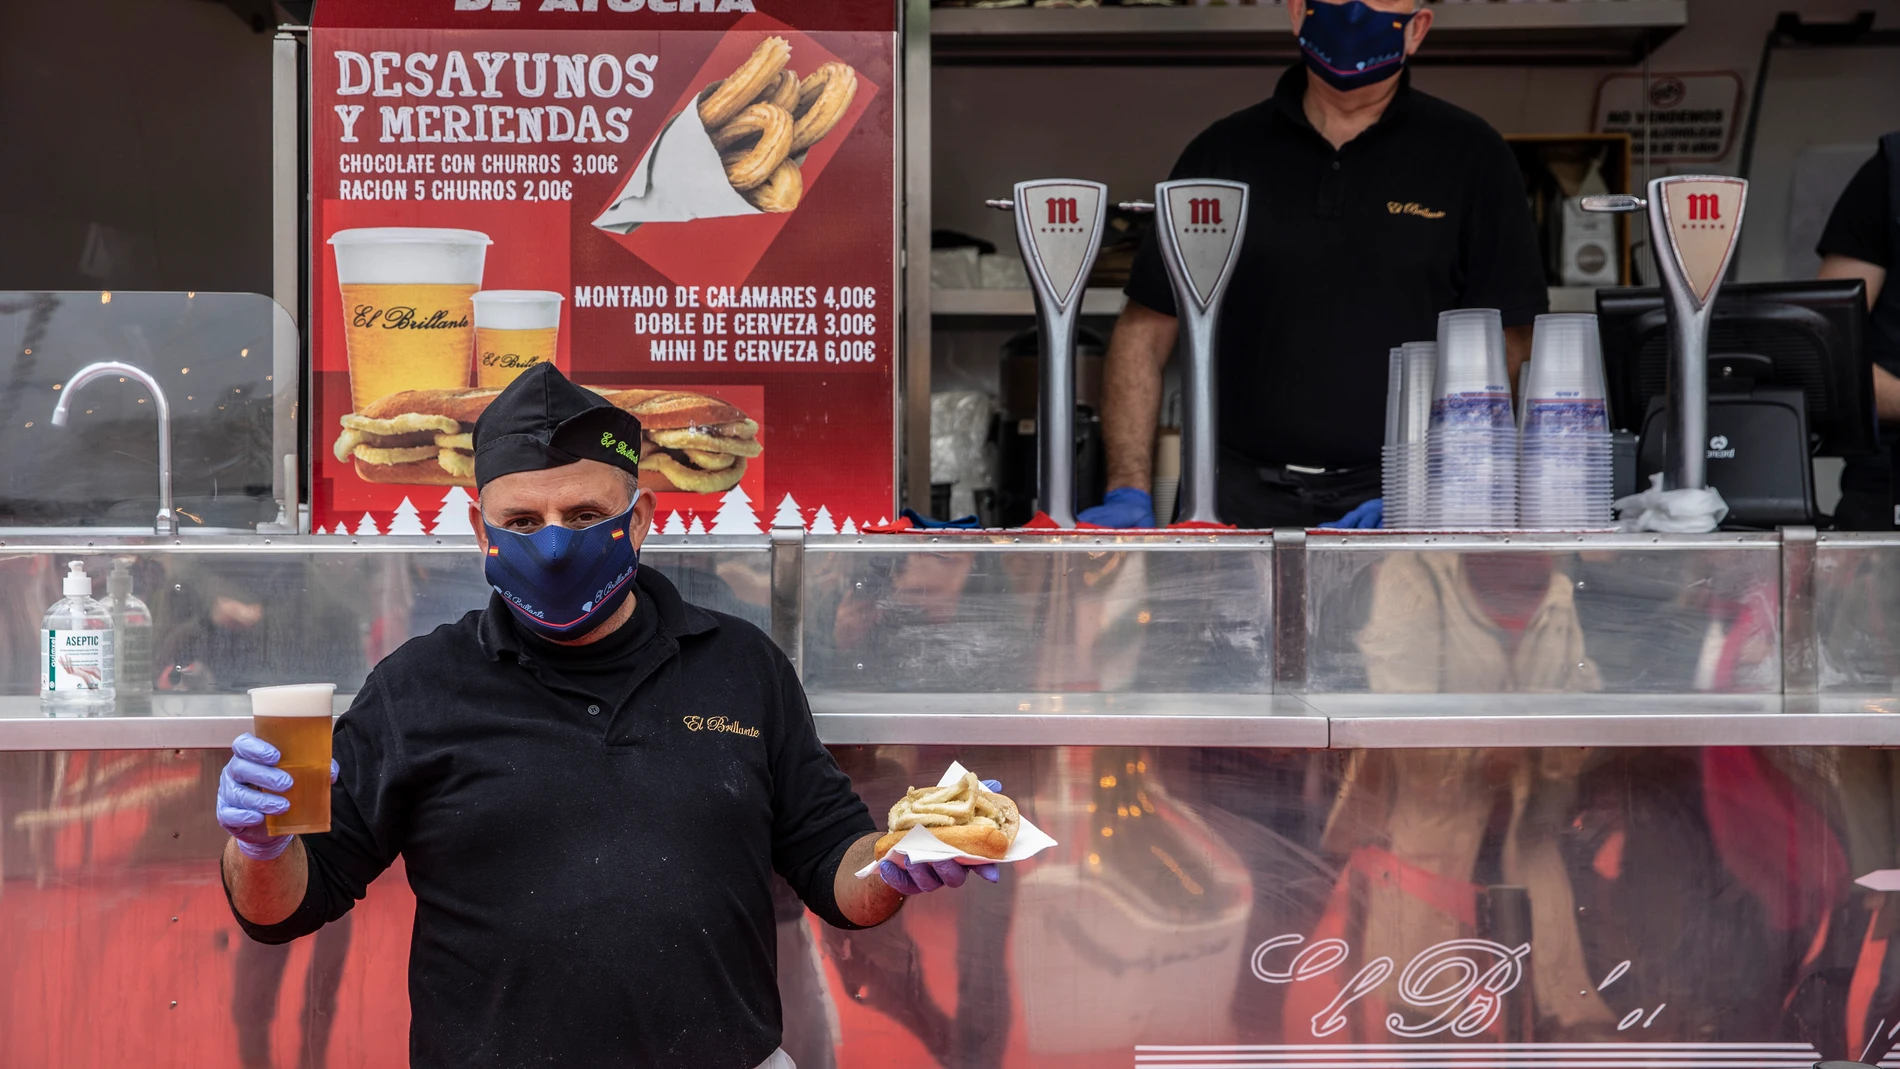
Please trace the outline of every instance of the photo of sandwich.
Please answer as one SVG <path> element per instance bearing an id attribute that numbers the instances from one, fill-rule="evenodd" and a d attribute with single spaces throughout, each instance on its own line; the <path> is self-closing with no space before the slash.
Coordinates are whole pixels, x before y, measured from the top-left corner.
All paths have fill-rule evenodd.
<path id="1" fill-rule="evenodd" d="M 336 460 L 353 463 L 358 476 L 368 483 L 475 486 L 473 430 L 476 421 L 501 390 L 496 387 L 405 391 L 383 397 L 340 419 L 341 430 L 332 447 Z M 741 409 L 716 396 L 679 390 L 635 389 L 612 390 L 590 387 L 615 405 L 635 415 L 642 423 L 641 487 L 651 492 L 723 493 L 740 483 L 749 462 L 764 453 L 757 437 L 761 426 Z"/>
<path id="2" fill-rule="evenodd" d="M 334 444 L 333 455 L 340 461 L 353 461 L 358 476 L 370 483 L 474 486 L 473 429 L 475 421 L 501 391 L 498 387 L 401 391 L 369 403 L 362 412 L 341 416 L 342 431 Z"/>
<path id="3" fill-rule="evenodd" d="M 738 484 L 745 472 L 748 460 L 759 456 L 763 450 L 756 438 L 760 426 L 738 408 L 714 396 L 680 391 L 628 389 L 604 394 L 612 403 L 638 417 L 643 428 L 641 486 L 651 491 L 723 492 Z"/>

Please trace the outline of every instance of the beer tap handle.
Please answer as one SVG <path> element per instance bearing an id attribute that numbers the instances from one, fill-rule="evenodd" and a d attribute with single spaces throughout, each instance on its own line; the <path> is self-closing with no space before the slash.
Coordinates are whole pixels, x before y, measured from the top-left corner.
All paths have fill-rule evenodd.
<path id="1" fill-rule="evenodd" d="M 1649 206 L 1646 199 L 1630 194 L 1606 194 L 1585 196 L 1582 200 L 1583 211 L 1599 213 L 1630 213 L 1644 210 Z"/>
<path id="2" fill-rule="evenodd" d="M 1006 211 L 1013 211 L 1015 207 L 1015 202 L 1011 199 L 986 199 L 985 203 L 987 207 L 994 209 Z"/>
<path id="3" fill-rule="evenodd" d="M 1181 474 L 1177 507 L 1181 522 L 1221 524 L 1217 506 L 1218 423 L 1217 342 L 1221 307 L 1245 236 L 1250 190 L 1245 183 L 1211 179 L 1187 179 L 1157 184 L 1153 203 L 1134 202 L 1156 213 L 1155 234 L 1173 289 L 1182 338 L 1182 399 Z"/>
<path id="4" fill-rule="evenodd" d="M 1155 203 L 1147 201 L 1136 200 L 1119 202 L 1117 206 L 1122 211 L 1137 213 L 1151 213 L 1155 211 Z"/>
<path id="5" fill-rule="evenodd" d="M 1039 325 L 1039 357 L 1037 441 L 1038 506 L 1060 529 L 1075 527 L 1075 339 L 1087 276 L 1099 253 L 1108 189 L 1099 182 L 1056 178 L 1016 183 L 1011 200 L 987 202 L 993 207 L 1014 209 L 1014 225 L 1025 268 L 1034 291 Z"/>

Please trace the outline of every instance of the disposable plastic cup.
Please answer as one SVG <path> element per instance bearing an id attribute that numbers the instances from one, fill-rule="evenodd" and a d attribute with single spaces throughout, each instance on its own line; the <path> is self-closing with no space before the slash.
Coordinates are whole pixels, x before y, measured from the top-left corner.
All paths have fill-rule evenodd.
<path id="1" fill-rule="evenodd" d="M 1509 404 L 1510 391 L 1500 312 L 1495 309 L 1458 309 L 1441 312 L 1438 318 L 1436 398 L 1440 400 L 1459 395 L 1484 394 L 1500 396 Z"/>
<path id="2" fill-rule="evenodd" d="M 253 734 L 277 748 L 281 756 L 276 767 L 292 775 L 292 787 L 283 793 L 291 805 L 283 814 L 266 814 L 265 831 L 272 835 L 316 833 L 330 831 L 332 706 L 335 684 L 305 684 L 250 689 L 253 714 Z"/>
<path id="3" fill-rule="evenodd" d="M 1422 443 L 1429 429 L 1436 372 L 1436 342 L 1409 342 L 1401 347 L 1404 365 L 1402 384 L 1404 400 L 1398 440 L 1407 443 Z"/>
<path id="4" fill-rule="evenodd" d="M 1542 314 L 1535 319 L 1527 397 L 1599 400 L 1604 399 L 1604 381 L 1597 316 L 1585 313 Z"/>
<path id="5" fill-rule="evenodd" d="M 1404 365 L 1402 348 L 1394 347 L 1389 351 L 1388 368 L 1388 385 L 1384 444 L 1390 446 L 1399 442 L 1404 404 Z"/>
<path id="6" fill-rule="evenodd" d="M 1551 436 L 1607 434 L 1609 427 L 1604 395 L 1604 380 L 1596 316 L 1587 314 L 1556 314 L 1537 317 L 1525 394 L 1523 427 L 1527 440 Z"/>
<path id="7" fill-rule="evenodd" d="M 1518 513 L 1519 460 L 1515 428 L 1507 423 L 1504 427 L 1458 426 L 1435 427 L 1430 437 L 1425 514 L 1428 526 L 1470 529 L 1505 529 L 1516 525 Z"/>

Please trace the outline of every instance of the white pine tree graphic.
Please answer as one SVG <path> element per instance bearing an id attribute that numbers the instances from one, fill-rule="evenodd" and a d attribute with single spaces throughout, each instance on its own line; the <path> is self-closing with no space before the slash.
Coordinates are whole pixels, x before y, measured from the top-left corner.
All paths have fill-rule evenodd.
<path id="1" fill-rule="evenodd" d="M 408 497 L 404 497 L 394 512 L 387 535 L 421 535 L 425 534 L 417 508 Z"/>
<path id="2" fill-rule="evenodd" d="M 735 486 L 722 496 L 720 505 L 709 533 L 725 535 L 735 534 L 756 535 L 761 531 L 758 513 L 752 508 L 750 498 L 741 486 Z"/>
<path id="3" fill-rule="evenodd" d="M 805 524 L 799 507 L 789 492 L 778 506 L 772 521 L 772 526 L 776 528 L 789 527 L 803 528 Z"/>
<path id="4" fill-rule="evenodd" d="M 696 533 L 702 535 L 711 535 L 713 532 L 704 516 L 698 518 L 698 528 Z"/>
<path id="5" fill-rule="evenodd" d="M 447 491 L 430 533 L 435 536 L 474 535 L 468 516 L 468 508 L 475 502 L 470 494 L 461 486 L 452 486 Z"/>
<path id="6" fill-rule="evenodd" d="M 814 516 L 809 530 L 812 535 L 829 535 L 838 533 L 831 515 L 826 507 L 821 505 Z"/>
<path id="7" fill-rule="evenodd" d="M 859 533 L 858 529 L 851 518 L 847 517 L 839 529 L 840 534 L 850 535 Z"/>
<path id="8" fill-rule="evenodd" d="M 378 529 L 375 521 L 371 514 L 366 511 L 361 518 L 354 532 L 355 535 L 360 537 L 377 536 L 381 533 Z"/>
<path id="9" fill-rule="evenodd" d="M 874 526 L 879 527 L 885 527 L 889 526 L 889 521 L 887 517 L 880 517 Z"/>

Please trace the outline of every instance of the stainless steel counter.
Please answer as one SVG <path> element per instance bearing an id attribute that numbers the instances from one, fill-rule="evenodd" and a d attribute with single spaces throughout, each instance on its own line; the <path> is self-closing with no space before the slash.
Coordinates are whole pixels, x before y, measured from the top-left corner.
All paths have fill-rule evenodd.
<path id="1" fill-rule="evenodd" d="M 776 934 L 786 1046 L 802 1067 L 885 1064 L 1052 1069 L 1076 1065 L 1388 1065 L 1799 1066 L 1834 1057 L 1891 1065 L 1900 1011 L 1900 959 L 1880 953 L 1895 904 L 1867 887 L 1895 879 L 1900 755 L 1900 674 L 1886 622 L 1900 619 L 1900 539 L 1807 537 L 1428 536 L 811 538 L 790 531 L 742 541 L 660 540 L 645 555 L 692 599 L 768 629 L 801 666 L 821 734 L 874 813 L 955 760 L 996 779 L 1060 845 L 989 883 L 913 902 L 896 921 L 862 933 L 819 929 L 786 898 Z M 0 971 L 0 1047 L 21 1065 L 237 1064 L 327 1047 L 330 1065 L 402 1061 L 404 961 L 417 906 L 399 862 L 347 917 L 291 948 L 254 944 L 236 931 L 218 881 L 213 794 L 251 684 L 320 679 L 340 683 L 339 709 L 383 653 L 485 600 L 478 559 L 465 543 L 324 538 L 0 546 Z M 40 718 L 28 655 L 63 559 L 127 554 L 155 616 L 162 688 L 145 716 L 78 720 Z"/>
<path id="2" fill-rule="evenodd" d="M 1900 537 L 1828 535 L 1382 534 L 830 536 L 784 531 L 756 538 L 653 538 L 644 555 L 692 600 L 767 629 L 799 664 L 822 735 L 830 744 L 1135 745 L 1361 749 L 1466 746 L 1900 745 L 1900 657 L 1886 622 L 1899 620 Z M 478 559 L 465 539 L 316 537 L 0 538 L 0 750 L 215 747 L 226 743 L 248 686 L 315 679 L 338 683 L 340 710 L 376 660 L 403 642 L 486 602 Z M 147 716 L 48 721 L 34 698 L 34 633 L 66 558 L 86 558 L 100 572 L 112 555 L 132 557 L 137 591 L 153 603 L 160 689 Z"/>

